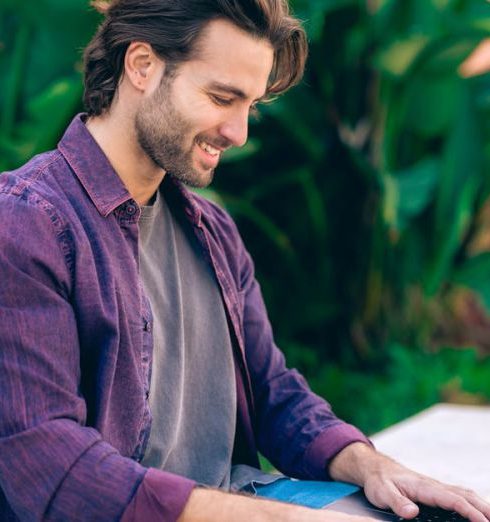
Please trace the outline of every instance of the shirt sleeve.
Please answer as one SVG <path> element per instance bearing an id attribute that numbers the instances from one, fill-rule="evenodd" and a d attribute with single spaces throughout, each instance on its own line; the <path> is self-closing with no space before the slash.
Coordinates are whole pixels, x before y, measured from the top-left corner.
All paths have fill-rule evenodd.
<path id="1" fill-rule="evenodd" d="M 63 234 L 67 234 L 45 202 L 31 194 L 0 195 L 0 486 L 10 507 L 0 505 L 0 518 L 10 515 L 11 509 L 20 520 L 39 521 L 116 521 L 124 515 L 124 521 L 173 521 L 178 518 L 194 486 L 194 482 L 172 474 L 146 469 L 133 460 L 120 454 L 116 449 L 104 441 L 96 430 L 86 426 L 86 403 L 79 392 L 80 374 L 80 358 L 76 319 L 70 301 L 71 276 L 69 266 L 69 253 L 63 246 Z"/>
<path id="2" fill-rule="evenodd" d="M 371 443 L 360 430 L 336 417 L 327 401 L 312 392 L 304 378 L 295 369 L 287 369 L 284 356 L 275 343 L 259 285 L 255 278 L 253 262 L 240 240 L 239 251 L 241 281 L 240 302 L 243 312 L 243 332 L 247 364 L 250 372 L 255 406 L 256 435 L 259 450 L 284 474 L 302 479 L 320 480 L 329 478 L 327 471 L 329 463 L 342 449 L 354 442 Z"/>

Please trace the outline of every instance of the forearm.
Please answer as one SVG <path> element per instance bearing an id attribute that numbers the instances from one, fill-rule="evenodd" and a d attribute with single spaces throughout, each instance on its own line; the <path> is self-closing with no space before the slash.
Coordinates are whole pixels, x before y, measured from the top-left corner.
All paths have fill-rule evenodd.
<path id="1" fill-rule="evenodd" d="M 363 487 L 367 479 L 368 475 L 377 472 L 382 466 L 382 461 L 389 458 L 377 452 L 372 446 L 358 441 L 347 446 L 334 457 L 329 466 L 328 471 L 330 477 L 334 480 L 342 481 L 352 483 Z"/>
<path id="2" fill-rule="evenodd" d="M 228 522 L 232 520 L 236 522 L 361 522 L 369 520 L 362 517 L 356 517 L 330 511 L 311 509 L 299 506 L 237 494 L 232 494 L 214 490 L 196 488 L 194 489 L 178 522 Z"/>
<path id="3" fill-rule="evenodd" d="M 301 508 L 294 507 L 268 500 L 258 499 L 248 496 L 237 494 L 231 494 L 215 490 L 195 488 L 191 494 L 184 510 L 177 522 L 227 522 L 232 519 L 236 522 L 254 520 L 258 522 L 267 522 L 280 519 L 286 521 L 295 519 L 289 517 L 289 512 L 292 508 L 296 511 Z"/>
<path id="4" fill-rule="evenodd" d="M 2 478 L 2 488 L 8 502 L 20 519 L 39 520 L 68 520 L 79 506 L 83 505 L 84 509 L 78 513 L 78 520 L 103 521 L 117 520 L 130 500 L 136 486 L 143 478 L 145 470 L 135 462 L 119 455 L 115 449 L 100 439 L 100 435 L 95 430 L 78 426 L 74 421 L 58 419 L 0 439 L 0 474 Z M 4 519 L 0 508 L 0 519 Z"/>

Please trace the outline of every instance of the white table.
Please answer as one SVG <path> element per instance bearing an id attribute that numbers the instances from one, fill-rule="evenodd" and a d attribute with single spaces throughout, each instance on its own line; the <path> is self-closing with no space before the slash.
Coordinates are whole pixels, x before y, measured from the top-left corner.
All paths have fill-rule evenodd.
<path id="1" fill-rule="evenodd" d="M 490 501 L 490 407 L 476 406 L 466 406 L 447 404 L 438 404 L 371 437 L 377 449 L 410 468 L 450 484 L 457 484 L 472 489 Z"/>

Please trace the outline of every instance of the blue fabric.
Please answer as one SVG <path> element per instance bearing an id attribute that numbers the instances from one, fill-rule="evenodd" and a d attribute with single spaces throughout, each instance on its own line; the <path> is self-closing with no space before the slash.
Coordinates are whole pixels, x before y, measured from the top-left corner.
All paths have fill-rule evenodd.
<path id="1" fill-rule="evenodd" d="M 343 497 L 351 494 L 359 490 L 360 488 L 351 484 L 340 482 L 310 481 L 282 479 L 273 483 L 265 485 L 261 485 L 255 484 L 257 496 L 273 499 L 295 504 L 301 505 L 312 508 L 321 508 Z"/>

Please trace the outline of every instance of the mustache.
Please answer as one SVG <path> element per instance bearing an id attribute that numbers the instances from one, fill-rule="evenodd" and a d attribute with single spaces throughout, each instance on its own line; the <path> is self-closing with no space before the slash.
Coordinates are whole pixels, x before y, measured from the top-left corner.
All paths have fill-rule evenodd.
<path id="1" fill-rule="evenodd" d="M 196 141 L 204 141 L 213 147 L 220 149 L 226 150 L 232 146 L 232 142 L 224 137 L 212 137 L 204 135 L 200 135 L 196 137 Z"/>

